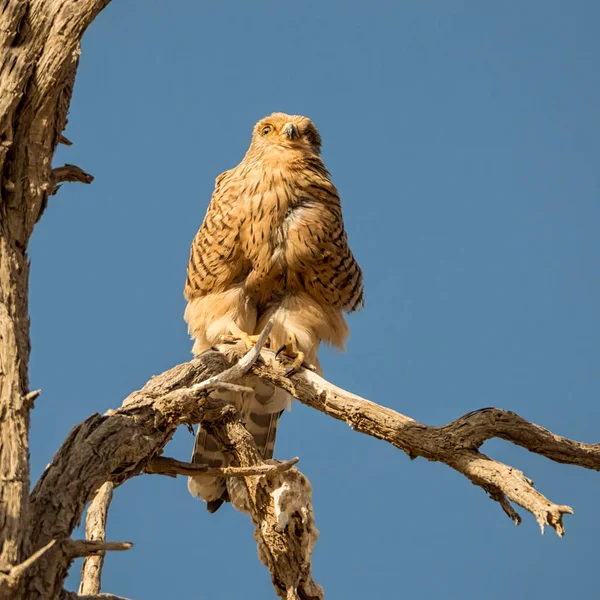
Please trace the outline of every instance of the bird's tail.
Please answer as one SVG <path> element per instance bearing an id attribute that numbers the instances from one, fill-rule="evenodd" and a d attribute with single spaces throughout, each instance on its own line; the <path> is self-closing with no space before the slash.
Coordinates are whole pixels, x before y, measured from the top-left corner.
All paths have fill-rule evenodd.
<path id="1" fill-rule="evenodd" d="M 213 396 L 234 404 L 239 412 L 241 421 L 252 436 L 263 459 L 269 459 L 273 456 L 277 426 L 281 414 L 285 408 L 290 406 L 293 399 L 286 391 L 261 381 L 258 377 L 251 377 L 244 383 L 254 390 L 254 395 L 235 392 L 213 392 Z M 207 502 L 208 512 L 215 512 L 225 502 L 230 500 L 225 478 L 202 474 L 188 478 L 188 488 L 191 494 L 199 497 Z M 215 440 L 206 430 L 199 426 L 192 456 L 192 462 L 218 468 L 228 464 L 227 456 L 220 450 Z"/>

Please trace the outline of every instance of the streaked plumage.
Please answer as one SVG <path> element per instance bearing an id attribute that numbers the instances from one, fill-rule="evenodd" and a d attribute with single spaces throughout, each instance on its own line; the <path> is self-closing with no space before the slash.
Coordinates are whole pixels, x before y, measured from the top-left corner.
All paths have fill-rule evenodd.
<path id="1" fill-rule="evenodd" d="M 349 248 L 344 228 L 339 195 L 320 157 L 321 138 L 313 123 L 306 117 L 275 113 L 255 125 L 249 150 L 239 165 L 219 176 L 205 219 L 192 244 L 184 294 L 188 302 L 185 314 L 196 355 L 220 341 L 222 336 L 232 333 L 232 323 L 248 334 L 258 334 L 271 316 L 275 316 L 275 325 L 271 334 L 271 347 L 278 348 L 293 335 L 306 362 L 319 367 L 317 353 L 320 341 L 342 348 L 349 334 L 343 313 L 359 309 L 363 302 L 362 273 Z M 276 426 L 280 412 L 292 401 L 287 393 L 256 380 L 254 400 L 230 394 L 224 396 L 236 404 L 265 459 L 272 457 Z M 224 481 L 206 477 L 193 477 L 189 483 L 190 491 L 209 502 L 209 510 L 216 509 L 227 496 Z M 207 433 L 199 430 L 193 457 L 195 461 L 219 466 L 225 460 Z"/>

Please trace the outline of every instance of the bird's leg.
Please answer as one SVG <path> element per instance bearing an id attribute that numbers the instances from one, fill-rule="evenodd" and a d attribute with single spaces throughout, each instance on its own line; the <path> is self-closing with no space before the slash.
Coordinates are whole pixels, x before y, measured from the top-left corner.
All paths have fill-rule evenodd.
<path id="1" fill-rule="evenodd" d="M 220 335 L 222 343 L 236 343 L 241 340 L 243 340 L 249 350 L 251 349 L 259 339 L 260 335 L 251 335 L 241 329 L 233 321 L 229 326 L 229 335 Z M 265 347 L 270 347 L 270 341 L 268 337 L 265 343 Z"/>
<path id="2" fill-rule="evenodd" d="M 284 376 L 287 377 L 294 373 L 302 366 L 311 370 L 315 371 L 316 369 L 313 365 L 305 364 L 304 361 L 305 354 L 298 347 L 296 337 L 294 333 L 290 333 L 289 336 L 288 341 L 278 349 L 275 356 L 276 358 L 281 354 L 293 359 L 292 365 L 285 371 Z"/>

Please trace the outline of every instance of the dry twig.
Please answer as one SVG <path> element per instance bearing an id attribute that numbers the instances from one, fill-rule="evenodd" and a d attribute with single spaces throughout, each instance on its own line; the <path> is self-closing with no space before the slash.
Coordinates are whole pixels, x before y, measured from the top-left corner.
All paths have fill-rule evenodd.
<path id="1" fill-rule="evenodd" d="M 107 482 L 100 487 L 88 509 L 86 519 L 86 539 L 92 541 L 105 541 L 106 537 L 106 526 L 108 510 L 112 499 L 113 491 L 114 486 L 112 482 Z M 79 594 L 98 594 L 101 589 L 101 579 L 104 560 L 104 553 L 97 553 L 99 554 L 89 556 L 84 560 L 81 571 L 81 583 L 79 589 Z"/>
<path id="2" fill-rule="evenodd" d="M 62 541 L 62 549 L 66 557 L 71 558 L 87 557 L 91 555 L 108 551 L 125 551 L 130 549 L 134 546 L 132 542 L 116 542 L 81 540 L 69 540 Z"/>
<path id="3" fill-rule="evenodd" d="M 293 459 L 275 464 L 268 464 L 243 467 L 210 467 L 206 465 L 199 464 L 180 461 L 176 459 L 162 456 L 153 458 L 146 466 L 145 472 L 151 474 L 158 474 L 176 477 L 177 475 L 190 476 L 201 474 L 211 475 L 226 478 L 271 475 L 283 472 L 289 469 L 299 461 L 298 457 Z"/>
<path id="4" fill-rule="evenodd" d="M 22 563 L 9 570 L 0 581 L 0 597 L 8 597 L 11 592 L 17 588 L 24 576 L 32 565 L 56 544 L 56 540 L 51 540 L 51 541 L 34 553 Z"/>

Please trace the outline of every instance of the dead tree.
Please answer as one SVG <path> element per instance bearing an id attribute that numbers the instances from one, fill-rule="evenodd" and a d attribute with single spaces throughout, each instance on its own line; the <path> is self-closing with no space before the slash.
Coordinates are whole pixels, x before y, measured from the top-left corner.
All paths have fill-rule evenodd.
<path id="1" fill-rule="evenodd" d="M 542 495 L 521 471 L 493 460 L 478 450 L 486 439 L 501 438 L 558 462 L 600 470 L 600 446 L 580 443 L 556 435 L 507 411 L 489 408 L 470 413 L 443 427 L 430 427 L 336 387 L 306 369 L 286 379 L 283 368 L 260 343 L 246 356 L 239 346 L 222 347 L 161 374 L 124 400 L 120 408 L 103 415 L 94 414 L 73 429 L 30 494 L 28 443 L 30 411 L 40 391 L 29 391 L 28 241 L 51 196 L 66 181 L 89 183 L 94 179 L 74 164 L 51 168 L 56 145 L 69 142 L 63 135 L 84 31 L 110 0 L 0 0 L 0 327 L 0 597 L 25 599 L 118 598 L 99 593 L 102 556 L 107 551 L 129 549 L 131 542 L 107 542 L 103 536 L 107 509 L 114 488 L 140 473 L 183 474 L 210 470 L 160 456 L 178 426 L 200 423 L 210 430 L 229 456 L 231 466 L 218 471 L 235 486 L 235 508 L 251 515 L 261 560 L 269 569 L 276 593 L 283 599 L 323 599 L 323 589 L 311 579 L 311 553 L 318 535 L 313 516 L 310 483 L 293 465 L 297 459 L 282 463 L 262 461 L 249 434 L 239 422 L 234 407 L 211 399 L 210 390 L 243 386 L 246 374 L 260 377 L 290 392 L 301 402 L 349 424 L 355 430 L 392 444 L 409 455 L 445 463 L 485 490 L 516 523 L 520 522 L 514 503 L 533 514 L 542 529 L 547 525 L 563 536 L 563 515 L 573 513 L 569 506 L 555 504 Z M 74 557 L 91 556 L 85 563 L 79 593 L 62 589 Z M 86 540 L 74 540 L 70 537 L 89 503 Z"/>

